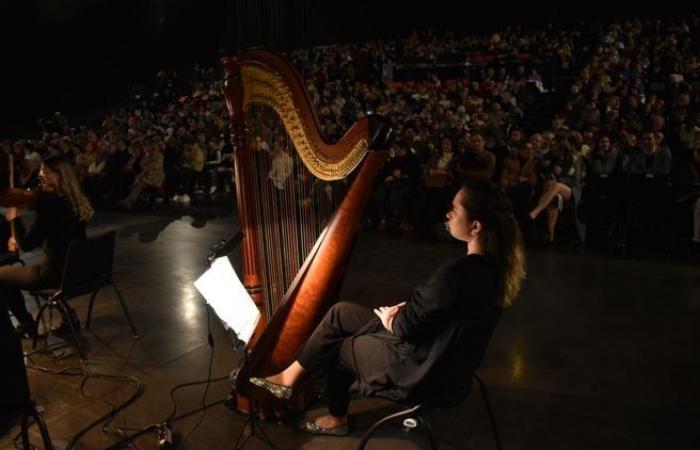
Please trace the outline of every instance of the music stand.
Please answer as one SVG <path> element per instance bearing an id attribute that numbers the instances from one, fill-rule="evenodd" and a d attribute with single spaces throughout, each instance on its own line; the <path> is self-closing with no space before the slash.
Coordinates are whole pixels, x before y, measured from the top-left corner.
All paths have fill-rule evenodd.
<path id="1" fill-rule="evenodd" d="M 234 350 L 243 350 L 243 361 L 247 364 L 249 355 L 245 348 L 253 334 L 261 316 L 258 309 L 237 275 L 226 256 L 222 256 L 213 260 L 210 268 L 193 283 L 222 322 L 227 330 L 231 330 L 234 337 Z M 257 422 L 253 401 L 251 401 L 251 409 L 246 422 L 238 436 L 234 449 L 239 450 L 243 448 L 251 438 L 256 438 L 273 449 L 277 449 Z M 250 427 L 250 433 L 244 438 L 245 430 Z"/>

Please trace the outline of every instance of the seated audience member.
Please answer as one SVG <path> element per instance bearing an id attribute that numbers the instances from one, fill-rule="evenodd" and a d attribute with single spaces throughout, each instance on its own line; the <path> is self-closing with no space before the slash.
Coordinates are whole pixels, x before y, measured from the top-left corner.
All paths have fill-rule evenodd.
<path id="1" fill-rule="evenodd" d="M 388 220 L 400 225 L 405 229 L 410 229 L 413 223 L 411 198 L 416 194 L 420 181 L 420 165 L 415 155 L 410 152 L 404 142 L 400 141 L 393 145 L 394 155 L 387 163 L 384 170 L 384 177 L 374 196 L 375 210 L 379 231 L 386 229 L 389 224 Z"/>
<path id="2" fill-rule="evenodd" d="M 131 209 L 143 190 L 148 187 L 157 190 L 161 188 L 165 178 L 162 149 L 163 145 L 161 138 L 154 137 L 144 145 L 145 154 L 141 160 L 141 171 L 136 177 L 133 183 L 129 194 L 120 204 L 127 209 Z"/>
<path id="3" fill-rule="evenodd" d="M 603 136 L 598 140 L 598 145 L 591 153 L 589 157 L 589 164 L 591 173 L 600 177 L 608 177 L 613 174 L 617 167 L 618 152 L 616 148 L 611 145 L 610 138 L 607 136 Z"/>
<path id="4" fill-rule="evenodd" d="M 179 171 L 177 178 L 176 190 L 176 194 L 173 198 L 174 201 L 182 203 L 186 205 L 191 202 L 191 197 L 194 193 L 194 188 L 204 167 L 205 157 L 203 149 L 196 143 L 190 139 L 183 144 L 182 159 L 182 167 Z"/>
<path id="5" fill-rule="evenodd" d="M 424 199 L 422 203 L 425 207 L 421 208 L 426 214 L 422 221 L 427 220 L 427 226 L 431 229 L 432 225 L 441 220 L 441 211 L 444 210 L 458 188 L 459 173 L 458 175 L 459 160 L 458 156 L 453 150 L 453 146 L 452 141 L 446 137 L 441 140 L 441 148 L 439 152 L 434 152 L 424 169 L 423 175 Z"/>
<path id="6" fill-rule="evenodd" d="M 667 177 L 670 173 L 671 169 L 671 153 L 667 146 L 657 146 L 655 135 L 649 131 L 642 136 L 641 150 L 631 153 L 628 168 L 628 172 L 634 175 L 643 176 L 650 179 Z"/>
<path id="7" fill-rule="evenodd" d="M 130 159 L 113 175 L 112 191 L 113 199 L 116 199 L 119 203 L 129 194 L 131 186 L 142 171 L 141 163 L 144 156 L 144 151 L 143 147 L 145 144 L 142 139 L 132 141 L 129 151 Z"/>
<path id="8" fill-rule="evenodd" d="M 86 174 L 81 183 L 86 195 L 94 203 L 101 198 L 105 191 L 105 180 L 107 176 L 106 170 L 107 160 L 109 156 L 107 142 L 103 140 L 98 143 L 91 163 L 87 168 Z"/>
<path id="9" fill-rule="evenodd" d="M 503 170 L 500 181 L 501 186 L 509 196 L 511 200 L 516 218 L 522 218 L 525 214 L 532 198 L 537 180 L 538 161 L 534 156 L 534 150 L 530 141 L 523 144 L 518 152 L 514 153 L 505 159 Z"/>
<path id="10" fill-rule="evenodd" d="M 121 178 L 125 175 L 124 169 L 130 161 L 132 157 L 127 147 L 126 142 L 122 139 L 117 139 L 109 144 L 109 153 L 104 170 L 106 177 L 104 180 L 106 187 L 104 188 L 105 196 L 110 205 L 116 205 L 120 199 L 119 195 L 123 193 L 124 187 Z"/>
<path id="11" fill-rule="evenodd" d="M 509 151 L 508 147 L 496 133 L 492 132 L 486 132 L 486 141 L 485 148 L 487 152 L 493 154 L 495 158 L 494 164 L 495 164 L 491 179 L 497 182 L 501 179 L 501 176 L 505 159 L 509 156 Z"/>
<path id="12" fill-rule="evenodd" d="M 618 149 L 612 145 L 610 139 L 607 135 L 603 135 L 598 141 L 597 146 L 589 153 L 587 158 L 588 170 L 583 194 L 586 222 L 588 228 L 587 237 L 594 241 L 597 238 L 607 239 L 611 229 L 615 223 L 624 201 L 624 193 L 618 171 L 619 167 Z"/>
<path id="13" fill-rule="evenodd" d="M 495 155 L 486 149 L 485 142 L 482 134 L 477 132 L 472 134 L 470 138 L 469 145 L 460 159 L 458 171 L 464 180 L 474 180 L 481 179 L 490 180 L 494 173 L 496 163 L 496 159 Z"/>
<path id="14" fill-rule="evenodd" d="M 528 215 L 530 219 L 534 221 L 543 210 L 547 209 L 547 242 L 554 242 L 555 231 L 559 213 L 563 207 L 564 202 L 569 201 L 572 197 L 575 180 L 573 172 L 574 166 L 574 161 L 572 152 L 567 141 L 563 139 L 547 154 L 543 165 L 545 168 L 543 175 L 545 179 L 544 187 L 538 199 L 537 204 Z M 551 203 L 556 200 L 556 204 Z"/>
<path id="15" fill-rule="evenodd" d="M 627 207 L 627 229 L 632 223 L 639 222 L 650 224 L 654 221 L 658 226 L 666 216 L 669 206 L 670 196 L 669 177 L 671 170 L 671 153 L 667 146 L 658 146 L 653 133 L 648 132 L 643 134 L 640 148 L 631 153 L 628 168 L 630 179 L 629 195 Z M 654 210 L 654 214 L 647 213 Z"/>
<path id="16" fill-rule="evenodd" d="M 231 189 L 231 182 L 233 174 L 233 166 L 230 153 L 224 153 L 228 149 L 222 140 L 211 138 L 207 144 L 207 160 L 205 164 L 209 175 L 209 195 L 213 194 L 218 190 L 229 192 Z"/>

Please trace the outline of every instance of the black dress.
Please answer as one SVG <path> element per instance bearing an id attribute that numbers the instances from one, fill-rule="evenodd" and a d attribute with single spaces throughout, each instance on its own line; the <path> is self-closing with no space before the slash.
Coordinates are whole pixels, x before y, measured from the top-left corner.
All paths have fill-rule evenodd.
<path id="1" fill-rule="evenodd" d="M 297 359 L 304 368 L 311 371 L 328 370 L 328 392 L 331 414 L 341 416 L 347 412 L 348 390 L 351 383 L 363 395 L 379 395 L 398 400 L 416 396 L 434 376 L 442 357 L 448 350 L 461 324 L 481 319 L 500 309 L 497 303 L 499 268 L 492 257 L 474 254 L 461 257 L 445 263 L 434 272 L 427 282 L 417 287 L 394 319 L 391 333 L 384 329 L 380 321 L 368 308 L 350 303 L 339 303 L 332 308 L 299 353 Z M 468 377 L 483 355 L 466 354 L 451 361 L 450 372 L 456 377 Z"/>

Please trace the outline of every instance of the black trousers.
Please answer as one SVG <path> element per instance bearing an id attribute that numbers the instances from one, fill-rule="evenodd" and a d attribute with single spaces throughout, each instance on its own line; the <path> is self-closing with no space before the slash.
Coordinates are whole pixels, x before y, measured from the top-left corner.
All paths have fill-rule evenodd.
<path id="1" fill-rule="evenodd" d="M 353 343 L 356 333 L 366 326 L 370 320 L 377 317 L 369 308 L 348 302 L 339 302 L 332 307 L 297 355 L 297 360 L 307 371 L 327 374 L 327 395 L 330 414 L 337 417 L 345 416 L 348 411 L 350 396 L 350 387 L 357 377 L 358 368 L 355 363 L 356 351 L 364 352 L 363 347 L 353 349 Z M 371 353 L 370 348 L 365 349 Z"/>
<path id="2" fill-rule="evenodd" d="M 194 191 L 195 186 L 199 176 L 200 176 L 200 172 L 188 167 L 180 169 L 177 175 L 176 190 L 176 194 L 181 195 L 185 194 L 192 195 Z"/>
<path id="3" fill-rule="evenodd" d="M 0 308 L 0 361 L 2 361 L 2 375 L 3 383 L 0 384 L 0 419 L 4 418 L 8 415 L 13 415 L 20 411 L 24 410 L 30 403 L 30 396 L 28 382 L 23 357 L 22 349 L 19 336 L 12 327 L 10 319 L 6 310 Z"/>
<path id="4" fill-rule="evenodd" d="M 43 271 L 41 266 L 24 266 L 16 264 L 12 265 L 0 266 L 0 302 L 11 311 L 17 320 L 22 323 L 26 322 L 32 318 L 26 308 L 21 290 L 35 290 L 51 288 L 58 286 L 58 280 L 52 274 L 48 274 Z"/>

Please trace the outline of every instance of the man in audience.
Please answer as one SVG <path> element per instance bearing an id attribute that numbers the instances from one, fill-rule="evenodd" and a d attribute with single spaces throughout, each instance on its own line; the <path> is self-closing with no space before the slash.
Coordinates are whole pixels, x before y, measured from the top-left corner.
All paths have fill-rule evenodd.
<path id="1" fill-rule="evenodd" d="M 482 179 L 490 180 L 493 176 L 496 163 L 496 159 L 495 155 L 486 149 L 485 141 L 483 135 L 479 132 L 471 134 L 469 144 L 464 154 L 460 156 L 459 168 L 459 172 L 462 178 L 471 180 Z"/>
<path id="2" fill-rule="evenodd" d="M 628 170 L 631 174 L 643 176 L 650 179 L 666 177 L 670 174 L 671 168 L 671 153 L 667 146 L 658 146 L 656 138 L 652 132 L 647 132 L 642 135 L 641 149 L 630 155 Z"/>

